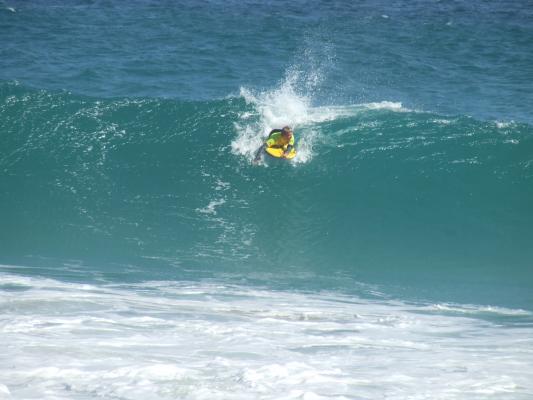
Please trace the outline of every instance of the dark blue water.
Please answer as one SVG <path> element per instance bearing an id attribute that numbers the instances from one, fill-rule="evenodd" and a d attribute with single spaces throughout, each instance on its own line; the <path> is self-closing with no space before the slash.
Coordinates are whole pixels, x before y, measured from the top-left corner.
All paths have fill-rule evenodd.
<path id="1" fill-rule="evenodd" d="M 289 68 L 319 69 L 322 81 L 313 97 L 313 102 L 329 104 L 390 100 L 400 101 L 411 107 L 451 114 L 472 115 L 486 119 L 509 119 L 531 122 L 532 33 L 533 5 L 519 1 L 495 2 L 434 1 L 394 2 L 314 2 L 312 6 L 300 1 L 236 2 L 219 1 L 199 2 L 192 1 L 166 2 L 137 1 L 126 4 L 111 1 L 63 2 L 37 1 L 33 2 L 4 2 L 1 12 L 1 78 L 6 81 L 17 80 L 36 89 L 66 90 L 99 98 L 124 96 L 163 97 L 191 100 L 208 100 L 238 93 L 240 86 L 267 89 L 275 86 Z"/>
<path id="2" fill-rule="evenodd" d="M 223 1 L 136 2 L 96 1 L 3 1 L 0 5 L 0 284 L 6 323 L 3 334 L 13 350 L 8 359 L 27 359 L 19 338 L 49 332 L 42 346 L 81 343 L 37 372 L 23 362 L 15 362 L 24 375 L 1 372 L 0 391 L 19 398 L 42 396 L 49 385 L 53 396 L 70 390 L 73 398 L 108 397 L 139 398 L 136 376 L 144 376 L 159 389 L 154 398 L 203 398 L 185 382 L 212 390 L 211 379 L 218 375 L 226 387 L 209 398 L 238 392 L 277 398 L 292 391 L 296 399 L 333 392 L 298 379 L 302 370 L 324 383 L 322 372 L 311 368 L 327 360 L 347 377 L 362 373 L 336 360 L 336 351 L 347 345 L 353 356 L 378 359 L 365 377 L 370 385 L 361 393 L 360 382 L 332 379 L 342 396 L 411 398 L 415 393 L 439 393 L 447 399 L 446 382 L 457 382 L 456 392 L 480 400 L 488 392 L 507 399 L 524 399 L 532 393 L 525 371 L 531 366 L 529 332 L 516 330 L 515 352 L 499 347 L 509 328 L 530 329 L 533 292 L 533 5 L 528 2 L 404 1 L 383 2 Z M 212 332 L 189 361 L 186 350 L 172 347 L 162 365 L 145 359 L 148 350 L 126 351 L 112 372 L 106 369 L 107 346 L 98 358 L 103 364 L 84 363 L 79 372 L 56 370 L 68 352 L 78 360 L 85 346 L 99 346 L 93 332 L 108 333 L 107 322 L 118 332 L 106 345 L 123 347 L 131 327 L 145 347 L 160 328 L 168 334 L 168 347 L 193 331 Z M 373 381 L 386 363 L 380 357 L 402 348 L 432 349 L 427 361 L 447 357 L 433 389 L 406 385 L 401 392 L 391 382 Z M 232 356 L 217 347 L 226 332 L 241 332 L 244 315 L 251 320 L 247 337 L 269 344 L 265 320 L 316 321 L 320 337 L 330 337 L 333 322 L 342 335 L 306 348 L 314 339 L 310 326 L 288 326 L 270 346 L 260 351 L 244 340 L 230 377 L 220 370 L 198 377 L 215 353 L 227 361 Z M 290 162 L 264 158 L 260 165 L 250 163 L 268 130 L 289 124 L 295 128 L 298 156 Z M 460 353 L 477 345 L 510 355 L 495 371 Z M 413 366 L 400 350 L 392 364 L 417 381 L 433 379 Z M 168 366 L 186 362 L 198 362 L 196 373 Z M 358 352 L 363 339 L 373 343 L 379 354 Z M 293 352 L 306 355 L 291 365 Z M 266 353 L 275 355 L 274 360 L 259 362 Z M 92 369 L 104 372 L 81 379 Z M 196 326 L 197 317 L 210 328 Z M 363 319 L 352 325 L 354 314 Z M 415 336 L 421 347 L 409 342 Z"/>

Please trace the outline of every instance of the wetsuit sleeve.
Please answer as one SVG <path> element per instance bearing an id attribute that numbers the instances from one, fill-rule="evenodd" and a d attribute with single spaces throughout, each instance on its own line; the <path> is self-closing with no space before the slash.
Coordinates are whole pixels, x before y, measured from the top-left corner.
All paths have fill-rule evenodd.
<path id="1" fill-rule="evenodd" d="M 274 131 L 273 129 L 269 136 L 265 142 L 266 146 L 270 147 L 273 146 L 279 145 L 279 141 L 280 135 L 281 130 L 275 129 Z"/>
<path id="2" fill-rule="evenodd" d="M 284 152 L 285 155 L 288 155 L 290 153 L 294 146 L 294 136 L 292 136 Z"/>
<path id="3" fill-rule="evenodd" d="M 254 159 L 255 161 L 259 161 L 261 156 L 261 154 L 265 147 L 265 144 L 264 144 L 260 146 L 255 155 Z"/>

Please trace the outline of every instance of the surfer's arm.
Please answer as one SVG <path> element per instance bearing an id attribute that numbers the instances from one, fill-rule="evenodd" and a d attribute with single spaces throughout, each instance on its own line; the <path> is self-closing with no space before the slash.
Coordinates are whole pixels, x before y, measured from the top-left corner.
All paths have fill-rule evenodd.
<path id="1" fill-rule="evenodd" d="M 294 147 L 294 136 L 292 136 L 289 143 L 286 148 L 284 152 L 284 154 L 285 156 L 289 154 L 292 150 Z"/>
<path id="2" fill-rule="evenodd" d="M 257 151 L 255 156 L 254 161 L 258 161 L 260 159 L 262 152 L 266 146 L 266 143 L 265 143 L 261 145 Z"/>
<path id="3" fill-rule="evenodd" d="M 283 154 L 284 156 L 288 156 L 292 150 L 294 146 L 290 144 L 289 144 L 285 150 Z"/>
<path id="4" fill-rule="evenodd" d="M 271 147 L 276 145 L 277 144 L 275 139 L 274 138 L 270 138 L 266 140 L 263 146 L 266 147 Z"/>

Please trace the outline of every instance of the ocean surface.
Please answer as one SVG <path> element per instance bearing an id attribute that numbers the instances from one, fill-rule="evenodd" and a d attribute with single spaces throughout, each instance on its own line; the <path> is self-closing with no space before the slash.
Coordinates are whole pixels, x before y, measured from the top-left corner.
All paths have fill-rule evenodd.
<path id="1" fill-rule="evenodd" d="M 120 1 L 112 0 L 30 1 L 0 0 L 0 399 L 261 399 L 528 400 L 533 398 L 533 7 L 530 1 L 403 0 L 317 1 L 286 0 Z M 298 153 L 292 162 L 264 157 L 257 166 L 251 160 L 270 129 L 293 125 Z"/>

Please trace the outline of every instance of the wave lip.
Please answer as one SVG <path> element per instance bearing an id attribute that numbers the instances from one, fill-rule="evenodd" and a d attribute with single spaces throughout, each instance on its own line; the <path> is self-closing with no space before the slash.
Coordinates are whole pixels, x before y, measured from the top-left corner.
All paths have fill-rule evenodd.
<path id="1" fill-rule="evenodd" d="M 403 107 L 401 102 L 383 101 L 379 102 L 375 102 L 367 103 L 363 104 L 363 108 L 364 107 L 371 110 L 386 110 L 398 112 L 408 112 L 413 111 L 404 107 Z"/>

